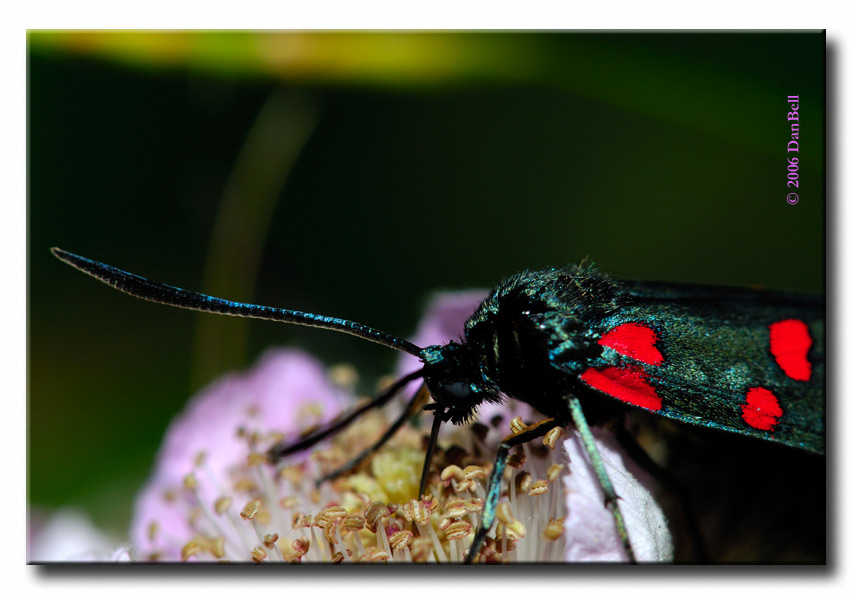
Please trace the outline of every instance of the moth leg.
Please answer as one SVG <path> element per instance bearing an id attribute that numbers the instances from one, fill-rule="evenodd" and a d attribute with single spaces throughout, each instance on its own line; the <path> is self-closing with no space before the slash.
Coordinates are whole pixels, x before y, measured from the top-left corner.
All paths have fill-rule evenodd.
<path id="1" fill-rule="evenodd" d="M 421 376 L 422 371 L 418 370 L 399 379 L 372 400 L 365 404 L 351 411 L 341 419 L 333 421 L 325 426 L 317 429 L 296 442 L 275 444 L 268 450 L 267 455 L 274 464 L 280 459 L 294 453 L 306 450 L 324 439 L 332 436 L 344 429 L 365 412 L 371 409 L 384 406 L 409 382 Z"/>
<path id="2" fill-rule="evenodd" d="M 486 535 L 491 528 L 496 517 L 497 506 L 501 490 L 503 472 L 511 449 L 516 446 L 543 436 L 554 428 L 566 425 L 566 419 L 550 418 L 532 425 L 517 433 L 505 437 L 499 445 L 493 469 L 488 481 L 486 498 L 484 504 L 480 525 L 469 549 L 464 562 L 469 565 L 477 555 L 485 539 Z"/>
<path id="3" fill-rule="evenodd" d="M 425 455 L 425 459 L 422 467 L 422 471 L 418 494 L 419 498 L 425 494 L 426 486 L 432 459 L 437 443 L 440 427 L 446 420 L 445 416 L 446 410 L 432 407 L 433 404 L 423 409 L 434 411 L 434 417 L 428 442 Z"/>
<path id="4" fill-rule="evenodd" d="M 355 468 L 381 448 L 426 402 L 430 396 L 425 383 L 422 383 L 420 388 L 411 400 L 403 412 L 385 432 L 382 436 L 371 445 L 341 467 L 315 481 L 317 485 L 327 481 L 333 480 L 342 475 Z"/>
<path id="5" fill-rule="evenodd" d="M 614 519 L 619 536 L 630 563 L 637 563 L 627 532 L 624 522 L 624 518 L 618 503 L 618 497 L 607 474 L 588 424 L 578 399 L 573 396 L 568 396 L 569 408 L 573 423 L 580 436 L 588 455 L 599 484 L 604 494 L 604 505 L 611 513 Z"/>

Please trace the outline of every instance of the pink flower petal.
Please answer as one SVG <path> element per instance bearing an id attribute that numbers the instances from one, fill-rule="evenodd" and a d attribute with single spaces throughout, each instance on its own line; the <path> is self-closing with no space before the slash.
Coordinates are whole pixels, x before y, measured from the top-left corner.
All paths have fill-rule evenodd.
<path id="1" fill-rule="evenodd" d="M 615 527 L 613 516 L 604 506 L 604 497 L 579 436 L 574 432 L 563 444 L 570 461 L 569 472 L 563 479 L 567 497 L 568 514 L 565 521 L 566 561 L 577 562 L 628 561 Z M 612 434 L 599 428 L 592 429 L 604 465 L 617 495 L 637 561 L 656 562 L 671 561 L 673 556 L 673 544 L 664 513 L 649 491 L 654 482 L 621 450 Z"/>
<path id="2" fill-rule="evenodd" d="M 185 497 L 180 487 L 185 476 L 194 471 L 196 457 L 205 452 L 205 469 L 209 469 L 217 476 L 199 483 L 198 488 L 205 502 L 213 501 L 218 495 L 214 491 L 217 485 L 227 485 L 229 470 L 244 463 L 249 452 L 245 438 L 238 436 L 238 429 L 261 433 L 276 432 L 293 435 L 306 426 L 328 421 L 355 401 L 353 395 L 331 384 L 321 363 L 301 351 L 289 349 L 275 349 L 265 353 L 254 366 L 245 372 L 231 374 L 211 384 L 194 397 L 168 429 L 151 478 L 137 499 L 131 533 L 132 541 L 146 550 L 162 550 L 168 559 L 178 559 L 182 545 L 193 536 L 185 509 L 165 501 L 164 494 L 171 489 L 180 499 Z M 152 540 L 148 534 L 151 521 L 157 521 L 159 532 Z"/>

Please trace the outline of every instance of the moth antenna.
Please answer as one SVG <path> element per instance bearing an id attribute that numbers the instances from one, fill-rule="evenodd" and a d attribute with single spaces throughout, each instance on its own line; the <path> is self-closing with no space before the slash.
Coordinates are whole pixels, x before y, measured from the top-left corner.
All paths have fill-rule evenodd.
<path id="1" fill-rule="evenodd" d="M 419 357 L 422 349 L 405 340 L 352 321 L 298 311 L 227 300 L 160 283 L 54 247 L 50 250 L 58 259 L 118 290 L 141 299 L 186 309 L 226 315 L 275 321 L 327 329 L 349 334 Z"/>

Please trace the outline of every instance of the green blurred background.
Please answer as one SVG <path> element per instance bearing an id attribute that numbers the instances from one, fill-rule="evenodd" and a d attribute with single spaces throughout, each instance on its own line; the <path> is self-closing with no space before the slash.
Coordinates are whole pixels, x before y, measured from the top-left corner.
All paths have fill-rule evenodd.
<path id="1" fill-rule="evenodd" d="M 211 317 L 144 303 L 110 290 L 53 259 L 47 248 L 56 245 L 154 279 L 227 297 L 345 317 L 403 336 L 412 333 L 428 294 L 436 289 L 486 287 L 517 270 L 575 262 L 587 256 L 618 277 L 766 287 L 822 294 L 825 277 L 824 122 L 824 34 L 610 34 L 68 33 L 29 34 L 29 503 L 42 507 L 79 506 L 93 514 L 100 525 L 124 533 L 134 494 L 145 479 L 166 426 L 195 390 L 220 374 L 246 366 L 271 345 L 300 345 L 329 363 L 348 362 L 359 368 L 366 390 L 375 378 L 390 371 L 396 354 L 350 337 L 305 328 Z M 787 205 L 788 94 L 801 98 L 800 203 Z"/>

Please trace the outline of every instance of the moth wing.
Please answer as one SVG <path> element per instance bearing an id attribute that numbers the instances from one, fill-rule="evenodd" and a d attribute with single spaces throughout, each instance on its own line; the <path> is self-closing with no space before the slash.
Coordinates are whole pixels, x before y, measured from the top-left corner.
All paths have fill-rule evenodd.
<path id="1" fill-rule="evenodd" d="M 582 386 L 679 421 L 745 434 L 820 453 L 825 451 L 824 421 L 825 383 L 824 325 L 825 307 L 823 299 L 775 292 L 651 283 L 625 283 L 624 296 L 611 314 L 597 321 L 589 321 L 589 326 L 602 351 L 587 361 L 588 368 L 578 376 Z"/>

